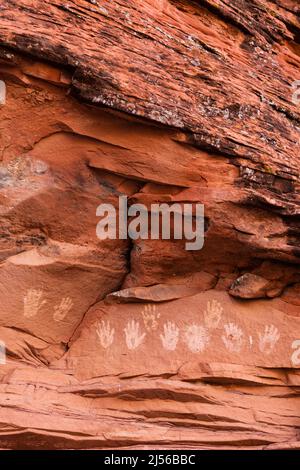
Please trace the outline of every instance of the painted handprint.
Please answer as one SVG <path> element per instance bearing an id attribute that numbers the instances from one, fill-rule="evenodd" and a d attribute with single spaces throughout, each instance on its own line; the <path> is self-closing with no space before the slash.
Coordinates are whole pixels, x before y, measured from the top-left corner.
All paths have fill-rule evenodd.
<path id="1" fill-rule="evenodd" d="M 54 307 L 54 311 L 53 318 L 55 321 L 62 321 L 70 310 L 71 310 L 74 304 L 73 303 L 72 299 L 68 297 L 66 297 L 61 300 L 60 304 L 59 304 Z"/>
<path id="2" fill-rule="evenodd" d="M 100 325 L 98 322 L 96 332 L 99 338 L 101 344 L 104 349 L 108 348 L 112 344 L 114 339 L 115 329 L 111 327 L 109 322 L 108 321 L 106 322 L 102 320 Z"/>
<path id="3" fill-rule="evenodd" d="M 291 357 L 291 361 L 294 367 L 295 366 L 300 366 L 300 340 L 294 340 L 292 344 L 292 349 L 295 349 Z"/>
<path id="4" fill-rule="evenodd" d="M 269 325 L 271 326 L 265 326 L 265 329 L 264 333 L 260 333 L 258 334 L 259 338 L 259 348 L 261 352 L 266 354 L 269 355 L 273 350 L 280 337 L 280 334 L 278 330 L 274 325 Z"/>
<path id="5" fill-rule="evenodd" d="M 41 308 L 46 302 L 46 300 L 42 300 L 43 292 L 42 290 L 30 289 L 29 289 L 24 298 L 24 317 L 29 318 L 36 316 L 39 311 Z"/>
<path id="6" fill-rule="evenodd" d="M 223 309 L 222 305 L 216 300 L 212 300 L 207 302 L 207 307 L 204 313 L 204 321 L 205 325 L 207 328 L 212 329 L 217 328 L 220 322 L 222 317 Z"/>
<path id="7" fill-rule="evenodd" d="M 6 102 L 6 86 L 4 81 L 0 80 L 0 105 L 4 105 Z"/>
<path id="8" fill-rule="evenodd" d="M 126 327 L 124 330 L 125 334 L 126 342 L 128 349 L 133 350 L 140 346 L 142 343 L 146 335 L 146 333 L 140 334 L 139 330 L 140 328 L 139 323 L 134 320 L 128 322 Z"/>
<path id="9" fill-rule="evenodd" d="M 4 341 L 0 341 L 0 363 L 1 365 L 6 364 L 6 345 Z"/>
<path id="10" fill-rule="evenodd" d="M 297 80 L 292 83 L 293 94 L 292 95 L 292 100 L 293 104 L 298 105 L 300 104 L 300 80 Z"/>
<path id="11" fill-rule="evenodd" d="M 175 351 L 178 342 L 179 336 L 179 330 L 177 326 L 173 323 L 172 322 L 168 322 L 164 324 L 164 333 L 159 335 L 162 342 L 164 349 L 171 351 Z"/>
<path id="12" fill-rule="evenodd" d="M 239 352 L 241 349 L 243 342 L 243 332 L 237 325 L 233 323 L 229 323 L 224 326 L 226 335 L 222 335 L 223 344 L 224 343 L 226 348 L 231 352 Z"/>
<path id="13" fill-rule="evenodd" d="M 204 326 L 196 324 L 187 325 L 184 336 L 184 339 L 188 347 L 191 351 L 195 353 L 203 351 L 206 347 L 209 342 L 209 335 L 206 328 Z"/>
<path id="14" fill-rule="evenodd" d="M 143 319 L 144 323 L 144 325 L 147 331 L 153 331 L 157 329 L 158 325 L 158 319 L 160 318 L 160 314 L 156 312 L 156 305 L 147 304 L 144 308 L 142 312 Z"/>

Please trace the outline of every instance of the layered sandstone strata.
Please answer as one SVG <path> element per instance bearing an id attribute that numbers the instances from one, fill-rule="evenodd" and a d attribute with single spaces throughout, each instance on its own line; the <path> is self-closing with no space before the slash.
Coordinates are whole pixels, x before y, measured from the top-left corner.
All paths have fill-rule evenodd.
<path id="1" fill-rule="evenodd" d="M 0 294 L 0 339 L 7 349 L 6 364 L 0 364 L 0 448 L 261 448 L 299 448 L 300 330 L 300 255 L 299 152 L 300 106 L 294 102 L 292 84 L 300 78 L 299 9 L 297 0 L 204 0 L 200 2 L 173 0 L 88 1 L 84 0 L 2 0 L 0 7 L 1 152 L 0 175 Z M 129 203 L 200 203 L 205 205 L 205 244 L 201 251 L 186 251 L 184 240 L 98 240 L 96 208 L 103 202 L 118 206 L 119 196 L 127 196 Z"/>

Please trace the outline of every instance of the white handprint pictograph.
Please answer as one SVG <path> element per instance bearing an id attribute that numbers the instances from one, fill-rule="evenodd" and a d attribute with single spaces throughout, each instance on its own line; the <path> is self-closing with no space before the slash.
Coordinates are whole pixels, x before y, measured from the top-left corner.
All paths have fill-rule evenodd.
<path id="1" fill-rule="evenodd" d="M 294 340 L 292 344 L 292 349 L 295 349 L 291 357 L 291 361 L 293 366 L 300 366 L 300 340 Z"/>
<path id="2" fill-rule="evenodd" d="M 222 339 L 225 346 L 230 352 L 240 352 L 241 349 L 243 344 L 243 332 L 237 325 L 233 323 L 229 323 L 224 326 L 226 335 L 222 335 Z"/>
<path id="3" fill-rule="evenodd" d="M 292 95 L 292 100 L 293 104 L 298 105 L 300 104 L 300 80 L 297 80 L 292 83 L 293 94 Z"/>
<path id="4" fill-rule="evenodd" d="M 146 335 L 146 333 L 140 334 L 139 329 L 140 328 L 139 323 L 134 320 L 128 322 L 126 327 L 124 330 L 125 334 L 126 342 L 128 349 L 133 350 L 135 349 L 141 345 Z"/>
<path id="5" fill-rule="evenodd" d="M 115 329 L 111 327 L 109 321 L 106 322 L 102 319 L 101 324 L 99 323 L 98 322 L 96 332 L 99 338 L 101 344 L 103 348 L 107 348 L 112 345 L 114 339 Z"/>
<path id="6" fill-rule="evenodd" d="M 42 290 L 31 289 L 30 288 L 24 298 L 24 317 L 29 318 L 36 316 L 41 308 L 46 302 L 46 300 L 42 300 L 43 292 Z"/>
<path id="7" fill-rule="evenodd" d="M 184 338 L 185 342 L 190 350 L 195 353 L 204 351 L 204 350 L 209 342 L 209 335 L 206 328 L 204 326 L 196 324 L 192 324 L 187 326 L 185 331 Z"/>
<path id="8" fill-rule="evenodd" d="M 269 325 L 271 326 L 265 326 L 265 329 L 264 333 L 260 333 L 258 334 L 259 338 L 259 348 L 261 352 L 266 354 L 269 355 L 273 350 L 280 337 L 280 334 L 278 330 L 274 325 Z"/>
<path id="9" fill-rule="evenodd" d="M 212 300 L 207 302 L 207 307 L 204 313 L 204 322 L 206 327 L 210 329 L 214 329 L 217 328 L 220 322 L 222 317 L 223 309 L 222 305 L 216 300 Z"/>
<path id="10" fill-rule="evenodd" d="M 171 351 L 175 351 L 178 342 L 179 336 L 179 328 L 174 324 L 176 323 L 168 322 L 164 324 L 164 333 L 159 335 L 162 342 L 164 349 Z"/>
<path id="11" fill-rule="evenodd" d="M 6 101 L 6 86 L 4 81 L 0 80 L 0 105 L 5 105 Z"/>
<path id="12" fill-rule="evenodd" d="M 0 341 L 0 363 L 1 365 L 6 364 L 6 345 L 4 341 Z"/>
<path id="13" fill-rule="evenodd" d="M 74 304 L 73 303 L 72 299 L 68 297 L 66 297 L 61 300 L 60 304 L 56 305 L 54 308 L 54 312 L 53 317 L 54 321 L 62 321 L 70 310 L 71 310 Z"/>
<path id="14" fill-rule="evenodd" d="M 142 312 L 143 319 L 144 323 L 144 325 L 147 331 L 155 331 L 158 327 L 158 319 L 160 318 L 160 314 L 156 312 L 156 305 L 147 304 L 144 308 Z"/>

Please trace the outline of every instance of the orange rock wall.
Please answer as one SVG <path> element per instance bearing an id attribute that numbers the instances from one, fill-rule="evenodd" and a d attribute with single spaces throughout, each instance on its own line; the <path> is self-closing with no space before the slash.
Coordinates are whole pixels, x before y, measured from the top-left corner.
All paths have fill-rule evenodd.
<path id="1" fill-rule="evenodd" d="M 123 1 L 0 0 L 0 79 L 6 87 L 0 106 L 0 339 L 6 346 L 6 364 L 0 364 L 0 449 L 178 448 L 185 449 L 299 449 L 300 331 L 300 248 L 299 146 L 300 108 L 293 101 L 293 82 L 300 79 L 300 49 L 299 6 L 297 0 L 202 0 L 135 0 Z M 98 240 L 96 208 L 103 202 L 118 206 L 119 196 L 127 196 L 129 203 L 202 203 L 205 208 L 205 243 L 201 251 L 186 251 L 184 240 Z"/>

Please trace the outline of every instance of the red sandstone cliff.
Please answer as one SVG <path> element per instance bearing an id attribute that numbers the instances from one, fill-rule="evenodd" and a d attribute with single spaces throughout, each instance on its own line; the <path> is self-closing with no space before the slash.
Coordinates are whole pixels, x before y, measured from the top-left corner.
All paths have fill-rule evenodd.
<path id="1" fill-rule="evenodd" d="M 299 156 L 300 106 L 292 102 L 292 83 L 300 78 L 300 48 L 299 5 L 297 0 L 129 0 L 125 1 L 75 0 L 0 0 L 0 78 L 6 85 L 6 95 L 2 89 L 0 148 L 0 337 L 7 349 L 6 364 L 0 364 L 0 448 L 227 448 L 300 448 L 300 235 Z M 199 202 L 205 205 L 205 247 L 199 251 L 186 251 L 182 240 L 99 240 L 96 236 L 96 207 L 103 202 L 117 206 L 120 194 L 148 206 L 154 202 Z"/>

